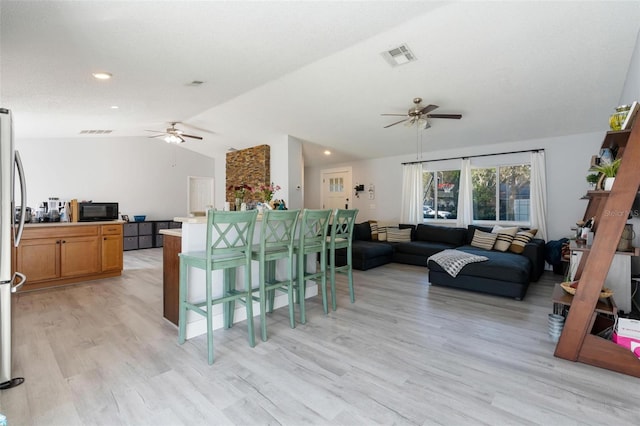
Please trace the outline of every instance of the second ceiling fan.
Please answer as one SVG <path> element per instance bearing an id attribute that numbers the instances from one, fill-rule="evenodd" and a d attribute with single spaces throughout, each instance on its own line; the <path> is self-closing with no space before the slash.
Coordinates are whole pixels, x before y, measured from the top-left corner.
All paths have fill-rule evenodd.
<path id="1" fill-rule="evenodd" d="M 410 108 L 405 114 L 388 113 L 380 114 L 383 116 L 403 116 L 403 119 L 383 127 L 386 128 L 405 122 L 405 125 L 410 126 L 414 124 L 425 129 L 430 127 L 429 119 L 432 118 L 458 119 L 462 118 L 462 114 L 432 114 L 431 111 L 438 109 L 437 105 L 430 104 L 426 106 L 422 106 L 422 98 L 418 97 L 413 99 L 414 106 Z"/>
<path id="2" fill-rule="evenodd" d="M 200 140 L 204 139 L 199 136 L 186 134 L 181 130 L 180 130 L 175 127 L 178 122 L 171 122 L 169 127 L 164 131 L 146 130 L 150 132 L 160 133 L 153 136 L 148 136 L 151 138 L 164 137 L 163 139 L 168 143 L 174 143 L 178 144 L 186 142 L 184 138 L 190 138 Z"/>

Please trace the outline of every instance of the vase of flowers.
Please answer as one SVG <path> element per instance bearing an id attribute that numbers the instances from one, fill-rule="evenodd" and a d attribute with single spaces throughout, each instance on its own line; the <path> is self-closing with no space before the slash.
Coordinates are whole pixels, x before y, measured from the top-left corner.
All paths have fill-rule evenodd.
<path id="1" fill-rule="evenodd" d="M 272 199 L 275 192 L 281 189 L 280 185 L 276 185 L 275 186 L 273 182 L 269 185 L 260 185 L 255 191 L 258 197 L 261 198 L 264 203 L 269 204 Z"/>
<path id="2" fill-rule="evenodd" d="M 247 194 L 252 192 L 252 188 L 243 182 L 241 185 L 232 185 L 227 188 L 229 190 L 233 190 L 235 197 L 235 210 L 240 211 L 242 203 L 244 202 L 244 199 Z"/>

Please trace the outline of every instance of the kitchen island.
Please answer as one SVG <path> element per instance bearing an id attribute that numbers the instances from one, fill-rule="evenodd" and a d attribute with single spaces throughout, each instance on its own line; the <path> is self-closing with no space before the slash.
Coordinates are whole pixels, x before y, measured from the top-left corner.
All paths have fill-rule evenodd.
<path id="1" fill-rule="evenodd" d="M 14 247 L 13 270 L 23 273 L 28 279 L 19 291 L 27 291 L 122 275 L 123 266 L 122 231 L 124 221 L 80 222 L 54 222 L 25 224 L 22 239 L 18 247 Z"/>
<path id="2" fill-rule="evenodd" d="M 205 217 L 178 217 L 173 220 L 182 223 L 182 229 L 167 229 L 159 231 L 164 235 L 163 260 L 163 281 L 164 317 L 176 325 L 178 324 L 179 301 L 179 253 L 193 251 L 204 251 L 206 246 L 206 230 L 207 226 Z M 190 300 L 196 301 L 205 299 L 205 270 L 192 268 L 189 273 L 188 292 Z M 206 318 L 188 311 L 186 333 L 187 339 L 206 333 Z M 222 294 L 223 271 L 213 271 L 213 296 Z M 222 305 L 214 305 L 213 329 L 223 328 Z M 287 306 L 288 302 L 287 294 L 276 292 L 274 309 Z M 259 272 L 258 262 L 252 260 L 252 286 L 257 289 L 259 282 Z M 246 311 L 243 306 L 237 304 L 234 316 L 234 322 L 246 320 Z M 280 279 L 284 278 L 286 273 L 286 261 L 277 261 L 276 268 L 276 277 Z M 312 297 L 318 294 L 317 284 L 312 281 L 307 281 L 306 298 Z M 254 247 L 259 244 L 261 224 L 261 216 L 258 216 L 254 236 Z M 307 271 L 316 271 L 316 257 L 309 256 L 307 260 Z M 236 279 L 236 284 L 239 289 L 243 286 L 243 272 L 239 270 Z M 259 302 L 254 302 L 253 311 L 255 316 L 259 316 Z M 296 308 L 298 318 L 299 312 Z"/>

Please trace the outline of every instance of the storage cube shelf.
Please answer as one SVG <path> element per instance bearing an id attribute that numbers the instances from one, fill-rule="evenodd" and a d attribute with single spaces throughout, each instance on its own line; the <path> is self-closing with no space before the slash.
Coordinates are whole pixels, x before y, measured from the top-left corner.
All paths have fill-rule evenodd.
<path id="1" fill-rule="evenodd" d="M 163 247 L 163 235 L 159 233 L 161 229 L 177 228 L 181 228 L 181 223 L 168 220 L 161 220 L 157 221 L 131 222 L 123 224 L 123 251 L 159 247 Z"/>

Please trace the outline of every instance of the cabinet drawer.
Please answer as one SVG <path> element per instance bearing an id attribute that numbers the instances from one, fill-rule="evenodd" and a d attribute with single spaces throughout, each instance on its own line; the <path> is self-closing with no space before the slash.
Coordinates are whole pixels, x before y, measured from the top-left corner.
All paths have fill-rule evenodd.
<path id="1" fill-rule="evenodd" d="M 151 222 L 140 222 L 142 223 L 138 223 L 138 235 L 152 235 L 153 233 L 153 223 Z"/>
<path id="2" fill-rule="evenodd" d="M 123 250 L 133 250 L 138 249 L 138 237 L 126 237 L 126 235 L 123 239 Z"/>
<path id="3" fill-rule="evenodd" d="M 44 225 L 41 227 L 38 225 L 31 227 L 25 228 L 22 237 L 23 239 L 48 238 L 83 236 L 95 236 L 99 235 L 99 227 L 96 225 L 91 225 L 87 226 L 83 225 L 71 225 L 49 226 Z"/>
<path id="4" fill-rule="evenodd" d="M 137 236 L 138 234 L 138 223 L 125 223 L 123 226 L 123 235 L 126 236 Z"/>
<path id="5" fill-rule="evenodd" d="M 101 229 L 102 235 L 118 235 L 122 234 L 122 226 L 120 225 L 102 225 Z"/>
<path id="6" fill-rule="evenodd" d="M 153 247 L 153 236 L 151 235 L 142 235 L 138 237 L 138 248 L 142 249 L 143 248 L 149 248 Z"/>

